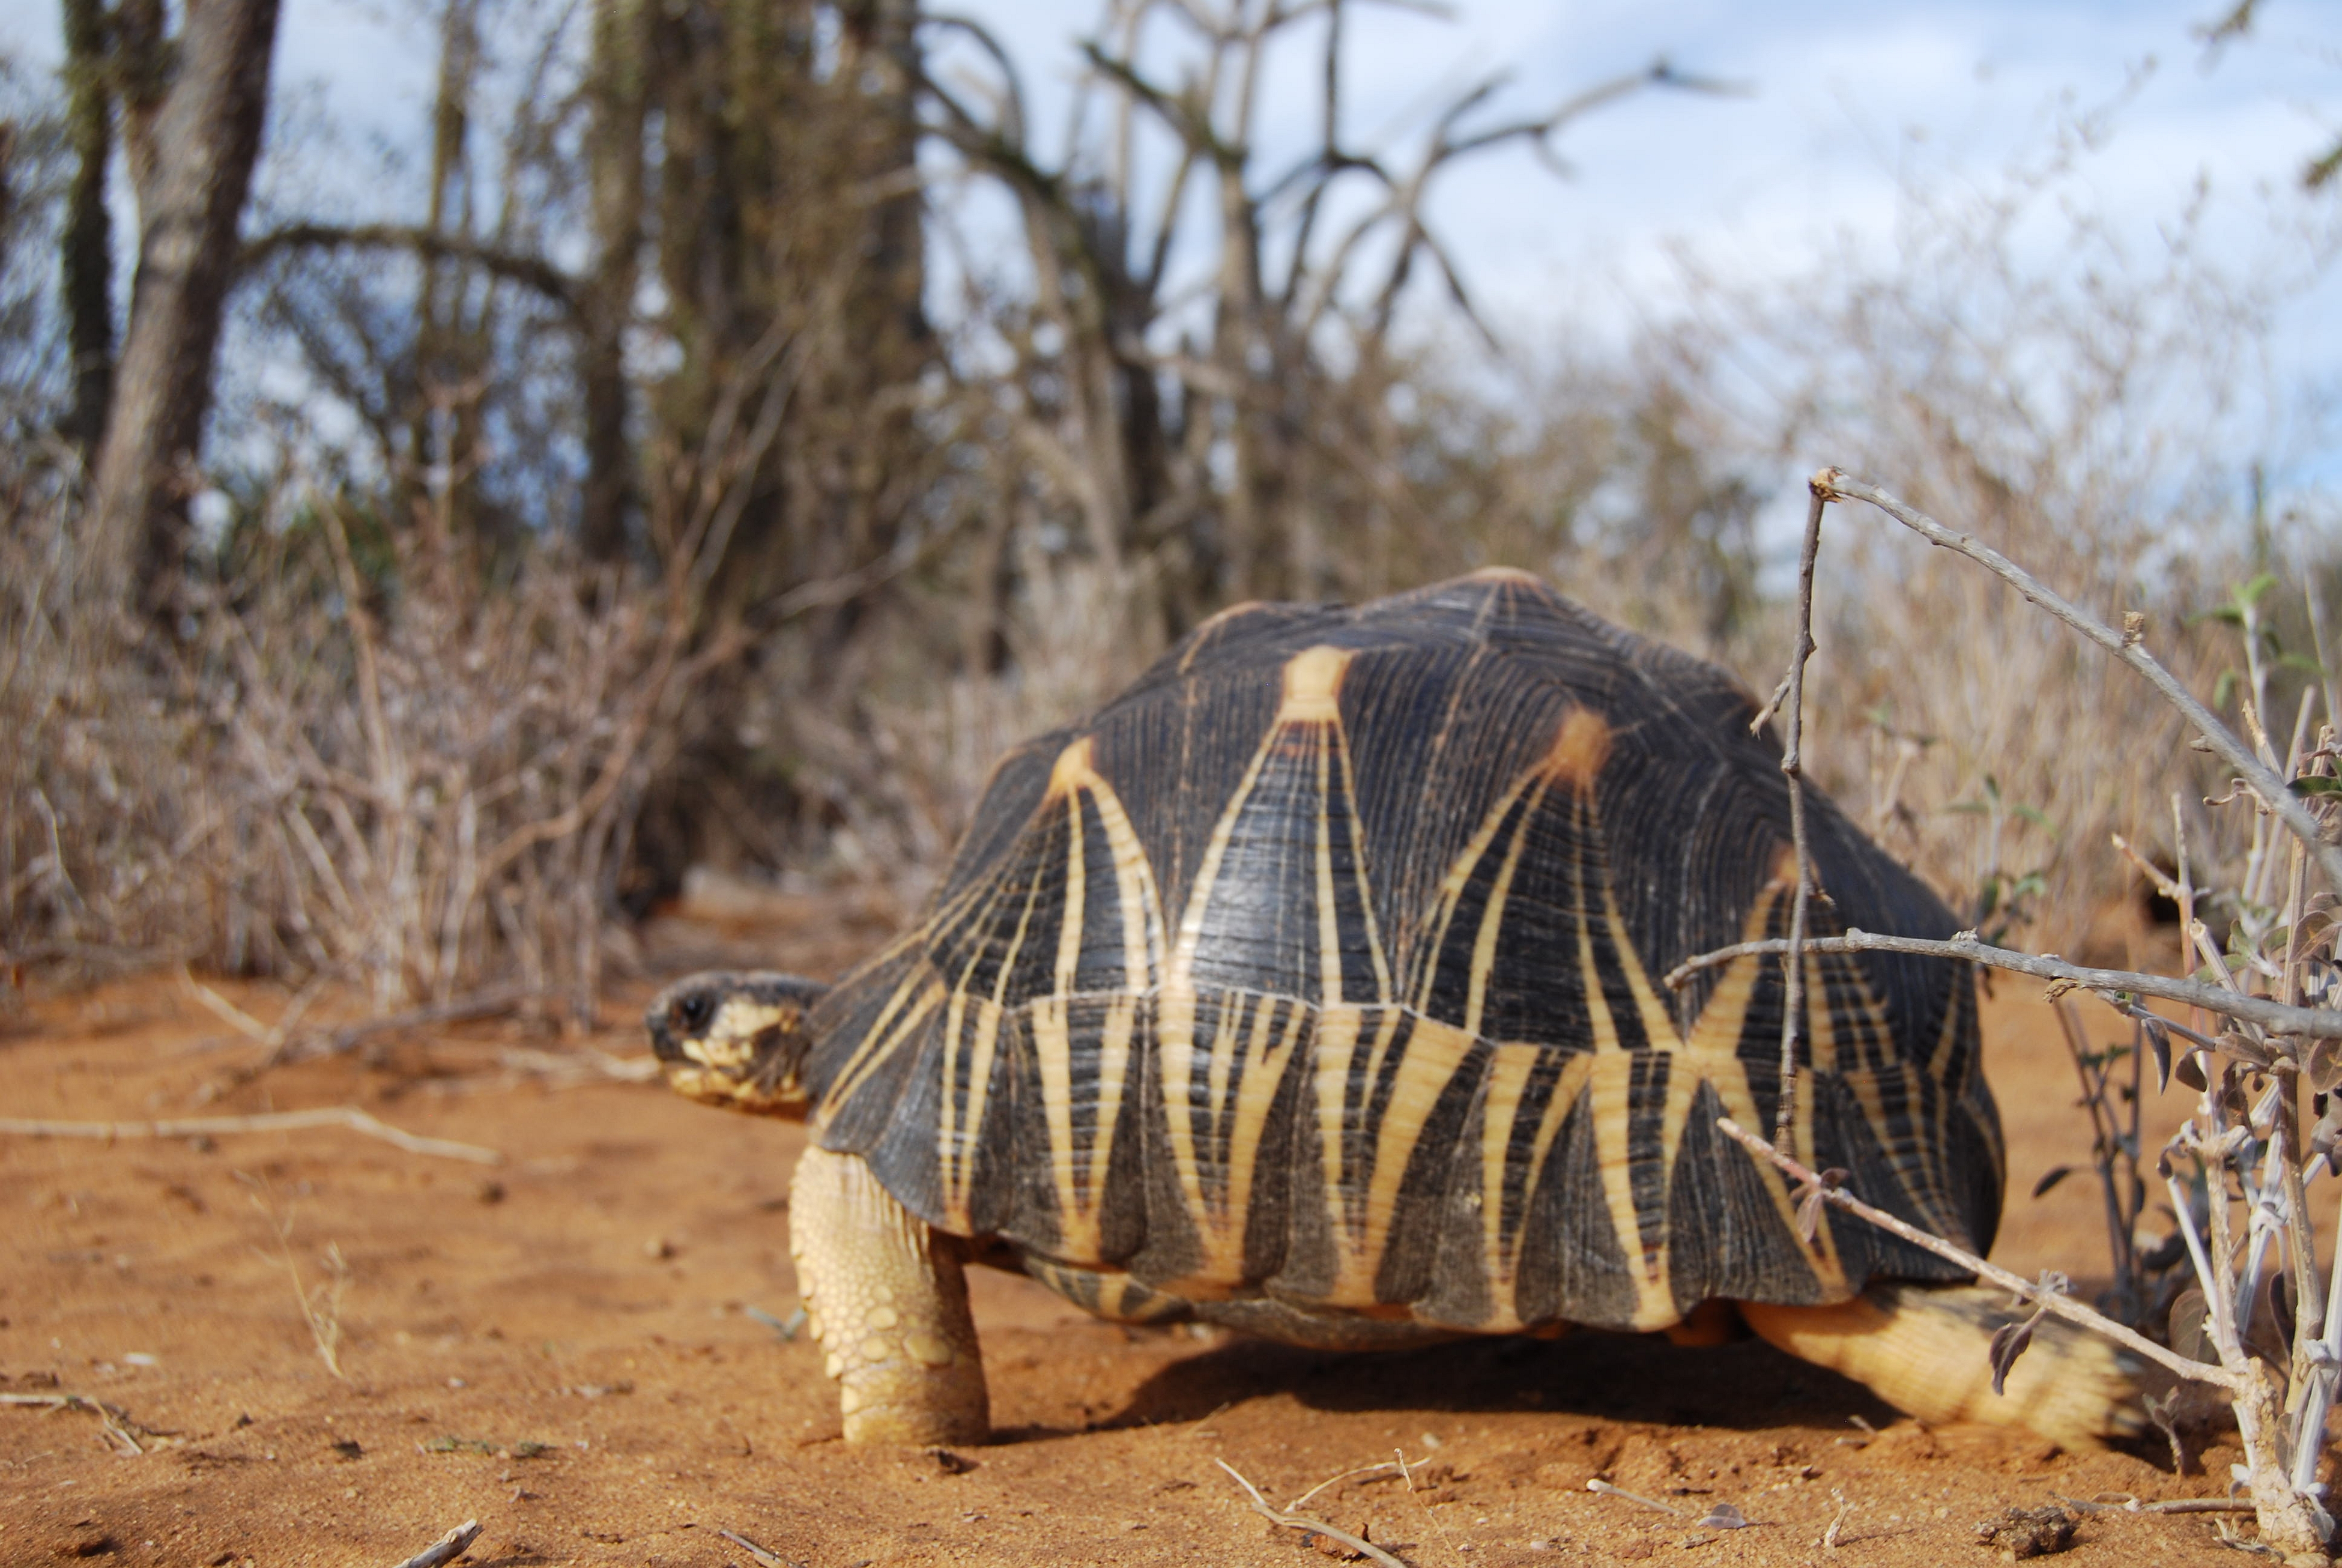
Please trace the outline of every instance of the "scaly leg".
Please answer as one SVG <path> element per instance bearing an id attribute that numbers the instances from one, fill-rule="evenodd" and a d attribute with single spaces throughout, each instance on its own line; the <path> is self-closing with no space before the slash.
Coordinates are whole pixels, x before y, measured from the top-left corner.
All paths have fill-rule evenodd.
<path id="1" fill-rule="evenodd" d="M 846 1440 L 856 1443 L 936 1444 L 982 1443 L 989 1434 L 988 1399 L 966 1292 L 959 1239 L 934 1231 L 889 1194 L 861 1158 L 809 1146 L 796 1168 L 791 1193 L 791 1248 L 810 1325 L 825 1352 L 826 1373 L 839 1383 Z"/>
<path id="2" fill-rule="evenodd" d="M 1742 1315 L 1757 1334 L 1777 1347 L 1861 1383 L 1888 1403 L 1929 1423 L 1975 1422 L 2027 1429 L 2077 1452 L 2096 1449 L 2109 1438 L 2141 1431 L 2140 1388 L 2131 1359 L 2106 1342 L 2053 1318 L 2037 1325 L 2033 1343 L 2006 1380 L 2004 1396 L 1993 1394 L 1987 1349 L 1997 1328 L 2030 1310 L 2012 1313 L 2007 1293 L 1990 1288 L 1880 1283 L 1845 1303 L 1817 1308 L 1739 1303 Z"/>

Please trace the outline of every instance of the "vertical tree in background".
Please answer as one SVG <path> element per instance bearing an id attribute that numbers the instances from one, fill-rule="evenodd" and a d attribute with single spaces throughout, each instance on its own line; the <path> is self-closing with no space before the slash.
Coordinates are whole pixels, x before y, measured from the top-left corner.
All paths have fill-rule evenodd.
<path id="1" fill-rule="evenodd" d="M 628 548 L 629 516 L 639 504 L 628 419 L 630 400 L 623 350 L 639 285 L 646 197 L 646 122 L 650 67 L 650 23 L 656 7 L 648 0 L 596 0 L 587 82 L 586 171 L 593 255 L 579 301 L 578 361 L 586 469 L 580 512 L 580 540 L 590 559 L 617 560 Z"/>
<path id="2" fill-rule="evenodd" d="M 67 192 L 61 245 L 61 289 L 73 378 L 72 400 L 62 430 L 87 462 L 103 436 L 112 389 L 115 348 L 112 299 L 112 225 L 107 202 L 107 176 L 115 147 L 107 19 L 101 0 L 65 0 L 63 12 L 68 128 L 75 165 Z"/>
<path id="3" fill-rule="evenodd" d="M 659 13 L 651 37 L 649 104 L 656 112 L 658 147 L 654 255 L 677 368 L 649 391 L 653 456 L 663 463 L 722 461 L 709 442 L 782 399 L 786 414 L 755 463 L 724 554 L 723 608 L 741 614 L 809 578 L 851 571 L 888 549 L 906 498 L 891 491 L 883 454 L 898 449 L 911 414 L 906 394 L 932 350 L 919 305 L 923 278 L 913 86 L 916 5 L 911 0 L 863 0 L 831 7 L 797 0 L 690 0 Z M 617 223 L 635 215 L 631 164 L 615 151 L 604 162 L 606 210 Z M 630 128 L 638 112 L 611 68 L 596 72 L 614 87 L 596 101 Z M 606 229 L 602 254 L 616 261 Z"/>
<path id="4" fill-rule="evenodd" d="M 149 154 L 140 155 L 134 134 L 133 170 L 140 195 L 140 245 L 130 315 L 95 475 L 87 524 L 97 589 L 116 603 L 134 590 L 147 609 L 168 609 L 185 553 L 187 485 L 209 403 L 214 358 L 237 254 L 238 226 L 262 137 L 279 0 L 206 0 L 193 8 L 177 41 L 176 73 L 154 120 Z"/>

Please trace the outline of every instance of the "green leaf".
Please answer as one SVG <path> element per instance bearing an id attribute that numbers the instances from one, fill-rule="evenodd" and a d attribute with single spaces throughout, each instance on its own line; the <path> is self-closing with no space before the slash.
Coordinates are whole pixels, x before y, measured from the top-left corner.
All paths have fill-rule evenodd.
<path id="1" fill-rule="evenodd" d="M 2289 781 L 2288 787 L 2296 795 L 2307 796 L 2342 794 L 2342 778 L 2318 775 L 2305 775 Z"/>
<path id="2" fill-rule="evenodd" d="M 2046 814 L 2030 804 L 2017 804 L 2009 808 L 2019 817 L 2054 834 L 2057 831 L 2054 824 Z"/>
<path id="3" fill-rule="evenodd" d="M 2217 708 L 2227 706 L 2237 682 L 2237 672 L 2232 668 L 2223 671 L 2216 683 L 2213 707 Z"/>

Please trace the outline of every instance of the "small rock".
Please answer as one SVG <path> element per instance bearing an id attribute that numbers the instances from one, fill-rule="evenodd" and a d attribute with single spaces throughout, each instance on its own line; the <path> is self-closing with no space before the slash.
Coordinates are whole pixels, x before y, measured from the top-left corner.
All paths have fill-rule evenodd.
<path id="1" fill-rule="evenodd" d="M 2014 1560 L 2064 1553 L 2075 1544 L 2077 1516 L 2060 1505 L 2051 1504 L 2028 1511 L 2010 1506 L 1999 1516 L 1979 1522 L 1975 1528 L 1978 1543 L 2001 1548 Z"/>

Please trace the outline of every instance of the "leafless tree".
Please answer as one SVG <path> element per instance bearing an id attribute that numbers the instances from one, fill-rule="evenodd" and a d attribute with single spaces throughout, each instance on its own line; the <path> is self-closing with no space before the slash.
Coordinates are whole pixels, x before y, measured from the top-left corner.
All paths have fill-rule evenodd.
<path id="1" fill-rule="evenodd" d="M 155 120 L 147 158 L 133 154 L 134 175 L 151 157 L 149 172 L 138 178 L 141 235 L 130 317 L 93 480 L 90 522 L 102 597 L 119 603 L 134 589 L 151 610 L 170 604 L 185 553 L 186 488 L 209 404 L 213 362 L 237 254 L 237 232 L 264 125 L 278 10 L 277 0 L 208 0 L 190 13 L 176 45 L 176 75 Z"/>

